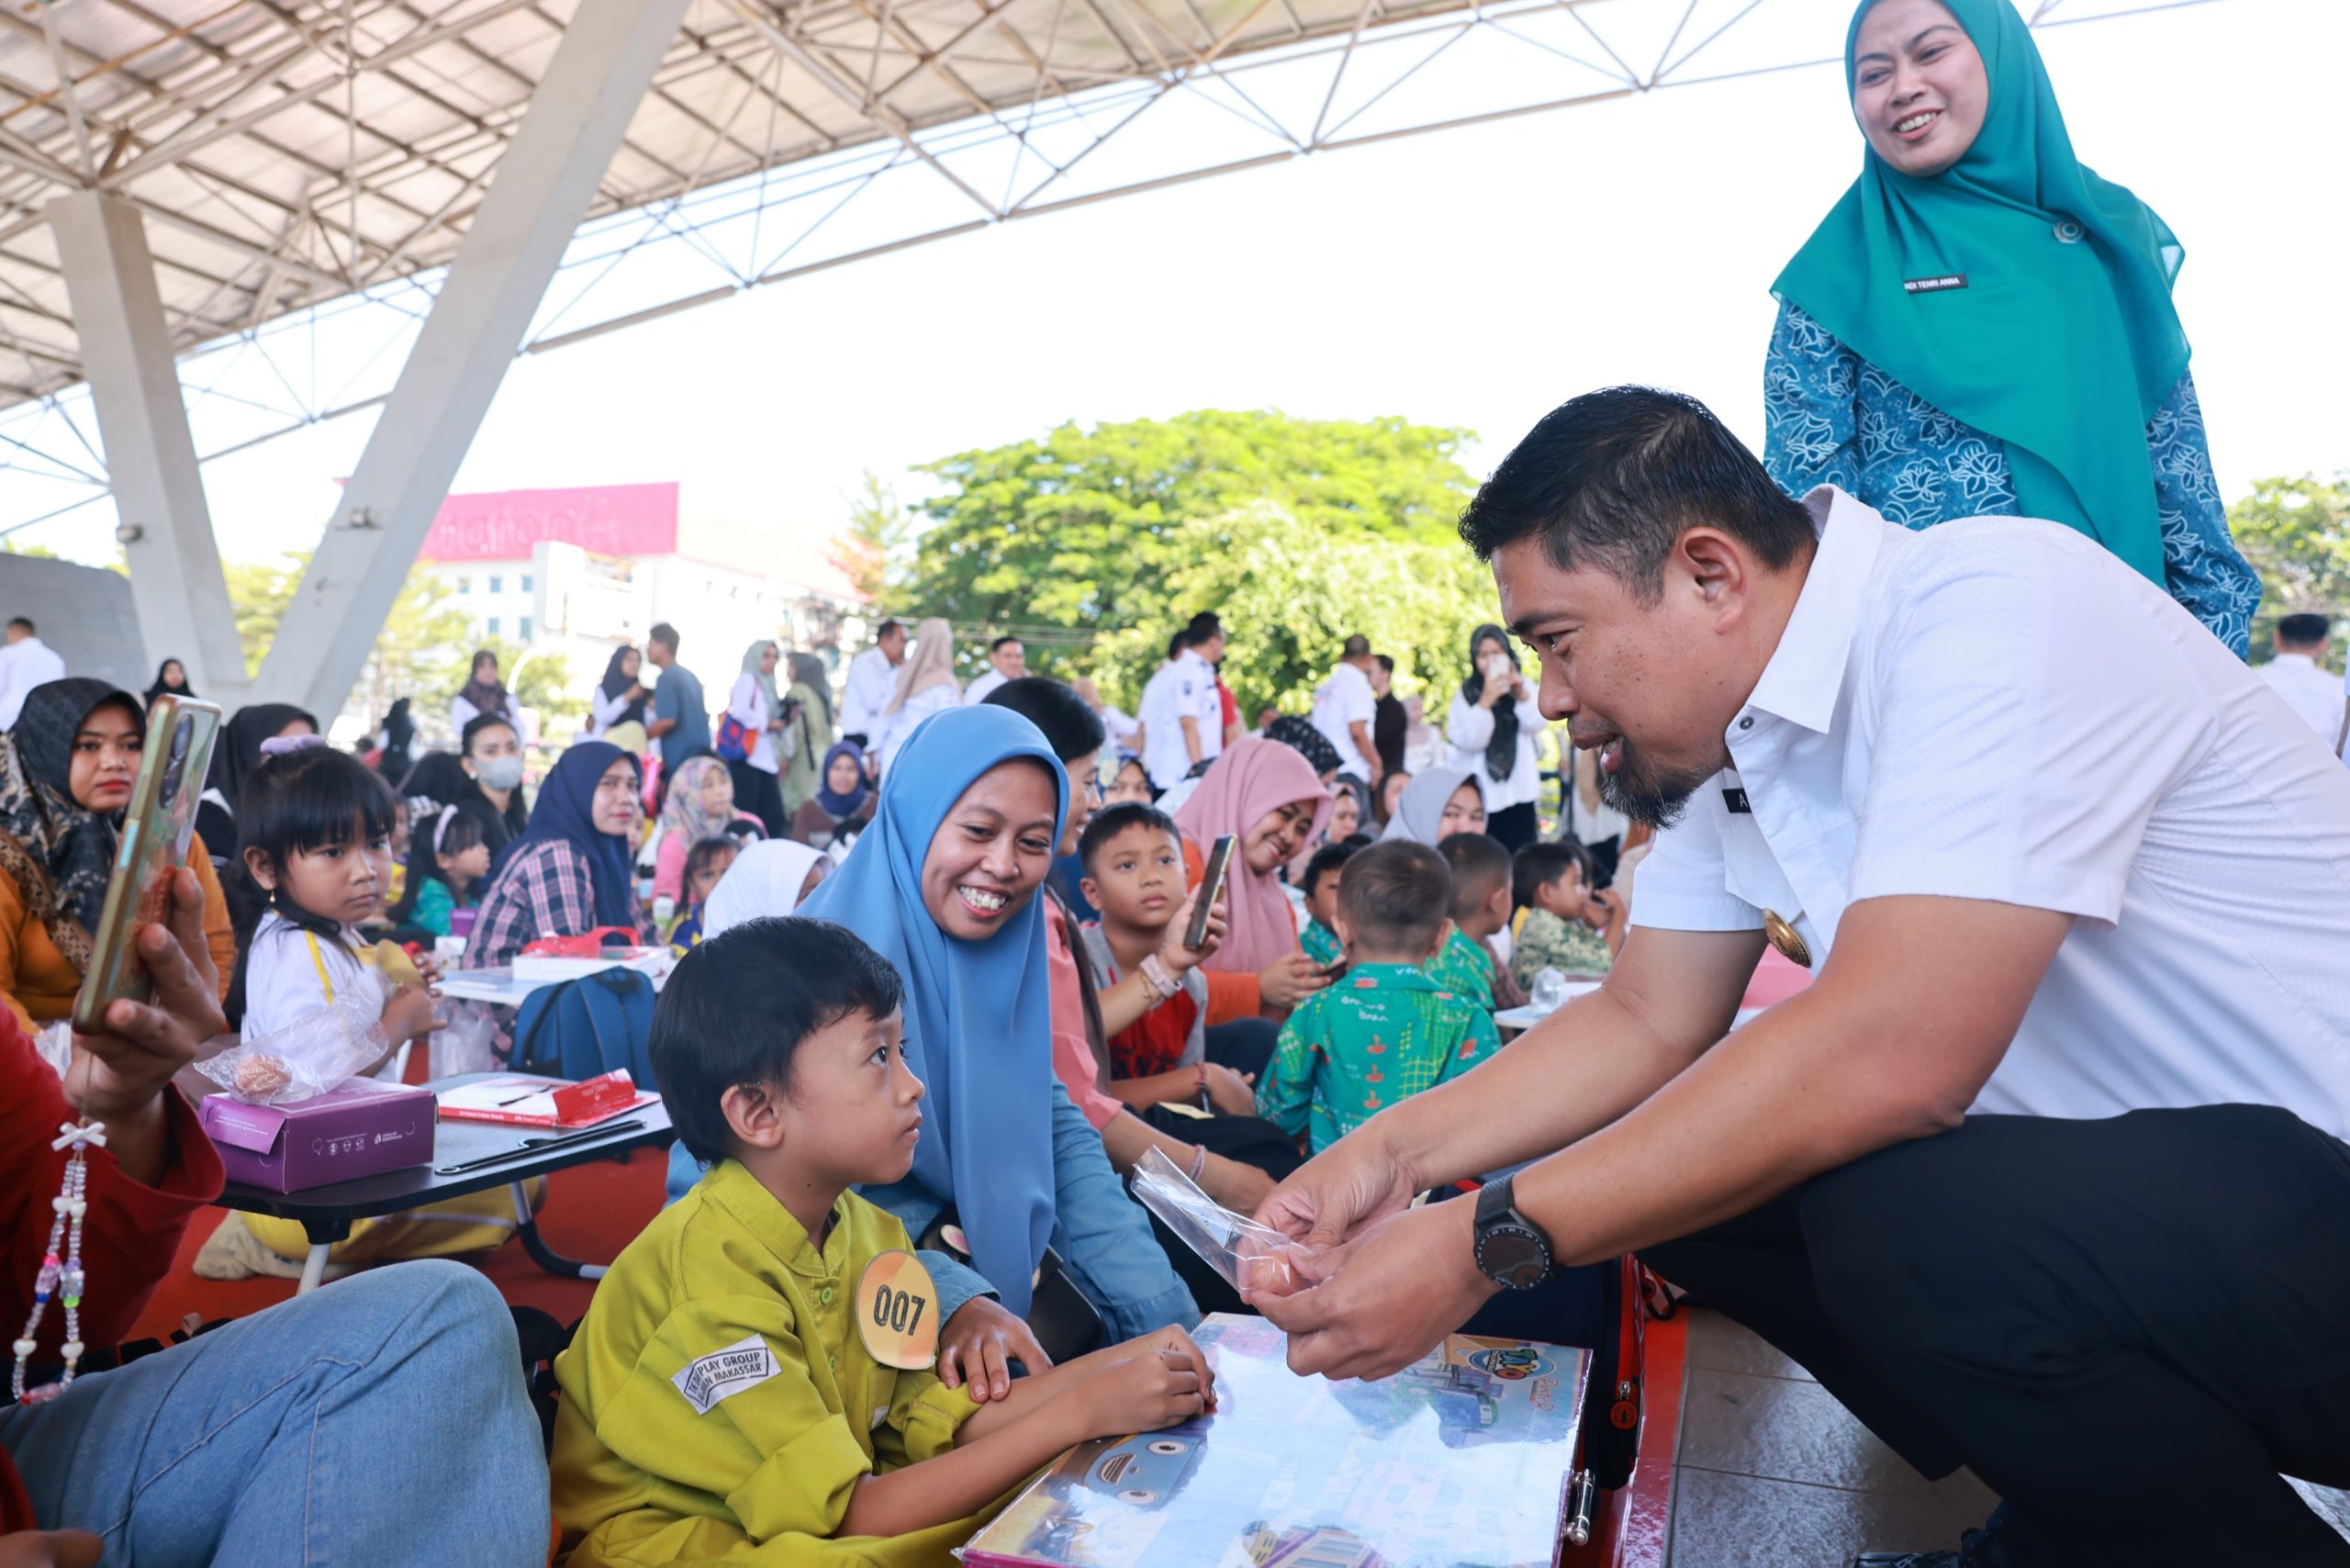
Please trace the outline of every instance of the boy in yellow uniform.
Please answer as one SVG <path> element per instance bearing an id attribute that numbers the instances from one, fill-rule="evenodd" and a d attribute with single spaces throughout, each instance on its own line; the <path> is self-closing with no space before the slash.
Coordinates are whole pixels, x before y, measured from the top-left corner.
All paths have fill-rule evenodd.
<path id="1" fill-rule="evenodd" d="M 813 920 L 749 922 L 696 947 L 678 963 L 656 1010 L 651 1050 L 672 1119 L 688 1149 L 715 1165 L 690 1193 L 663 1212 L 613 1264 L 556 1372 L 562 1388 L 552 1466 L 554 1512 L 570 1568 L 654 1563 L 942 1565 L 1004 1495 L 1069 1446 L 1095 1437 L 1161 1429 L 1212 1406 L 1212 1374 L 1190 1338 L 1172 1327 L 1020 1380 L 983 1406 L 928 1372 L 888 1365 L 921 1360 L 921 1313 L 900 1310 L 902 1338 L 857 1311 L 860 1280 L 878 1259 L 912 1249 L 901 1224 L 847 1189 L 903 1179 L 912 1163 L 924 1091 L 900 1056 L 901 985 L 891 966 L 844 927 Z M 899 1272 L 894 1283 L 935 1312 L 925 1281 Z"/>

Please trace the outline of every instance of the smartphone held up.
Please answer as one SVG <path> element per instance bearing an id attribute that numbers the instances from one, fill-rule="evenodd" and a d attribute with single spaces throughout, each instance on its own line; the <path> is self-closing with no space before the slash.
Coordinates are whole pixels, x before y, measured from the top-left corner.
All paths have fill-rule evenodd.
<path id="1" fill-rule="evenodd" d="M 218 705 L 165 695 L 159 697 L 150 711 L 140 767 L 126 811 L 106 898 L 93 941 L 93 953 L 73 1011 L 73 1027 L 84 1033 L 102 1032 L 107 1010 L 116 1000 L 147 1001 L 151 982 L 132 945 L 138 928 L 164 919 L 173 875 L 185 861 L 193 835 L 196 807 L 223 715 Z"/>

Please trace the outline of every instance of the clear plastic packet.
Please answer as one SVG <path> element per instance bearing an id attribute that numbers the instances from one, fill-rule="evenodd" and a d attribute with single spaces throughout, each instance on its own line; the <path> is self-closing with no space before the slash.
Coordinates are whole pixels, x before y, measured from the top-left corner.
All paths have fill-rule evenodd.
<path id="1" fill-rule="evenodd" d="M 1303 1284 L 1292 1260 L 1312 1254 L 1301 1243 L 1218 1205 L 1156 1147 L 1136 1164 L 1130 1182 L 1135 1196 L 1237 1290 L 1279 1295 L 1292 1294 Z"/>
<path id="2" fill-rule="evenodd" d="M 489 1004 L 457 1000 L 441 1004 L 447 1020 L 444 1027 L 431 1036 L 430 1047 L 432 1076 L 439 1077 L 494 1070 L 505 1065 L 497 1055 L 498 1026 Z"/>
<path id="3" fill-rule="evenodd" d="M 285 1029 L 235 1047 L 196 1065 L 198 1071 L 237 1099 L 255 1104 L 276 1104 L 309 1098 L 332 1089 L 361 1072 L 387 1053 L 391 1047 L 375 1013 L 347 1002 L 321 1006 Z"/>
<path id="4" fill-rule="evenodd" d="M 66 1077 L 72 1059 L 73 1032 L 70 1020 L 59 1020 L 41 1029 L 35 1038 L 37 1053 L 55 1070 L 62 1081 Z"/>

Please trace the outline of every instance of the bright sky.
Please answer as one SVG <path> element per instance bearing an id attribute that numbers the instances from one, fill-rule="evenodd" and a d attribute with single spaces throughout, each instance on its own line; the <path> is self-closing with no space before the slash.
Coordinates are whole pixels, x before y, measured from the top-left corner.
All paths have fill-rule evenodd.
<path id="1" fill-rule="evenodd" d="M 819 549 L 867 468 L 919 495 L 909 464 L 1049 429 L 1219 406 L 1346 418 L 1392 414 L 1478 431 L 1467 465 L 1482 475 L 1543 411 L 1583 389 L 1628 379 L 1668 384 L 1700 395 L 1759 449 L 1761 363 L 1774 308 L 1767 285 L 1857 169 L 1861 145 L 1832 69 L 1677 90 L 1314 157 L 1020 222 L 775 286 L 515 364 L 458 477 L 460 490 L 681 479 L 688 501 L 774 520 L 784 550 Z M 2223 489 L 2232 497 L 2258 476 L 2350 468 L 2350 325 L 2340 259 L 2350 252 L 2339 63 L 2350 55 L 2350 6 L 2340 0 L 2222 0 L 2160 14 L 2044 31 L 2040 37 L 2082 158 L 2154 204 L 2188 249 L 2177 291 Z M 225 554 L 252 559 L 313 540 L 372 427 L 373 414 L 351 417 L 211 464 L 207 485 Z M 108 509 L 95 508 L 16 537 L 93 559 L 113 554 Z"/>

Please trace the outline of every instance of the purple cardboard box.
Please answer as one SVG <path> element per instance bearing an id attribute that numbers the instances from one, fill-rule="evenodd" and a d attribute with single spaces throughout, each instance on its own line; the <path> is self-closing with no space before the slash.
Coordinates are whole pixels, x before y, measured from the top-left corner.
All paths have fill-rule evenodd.
<path id="1" fill-rule="evenodd" d="M 201 1103 L 200 1123 L 218 1148 L 229 1179 L 283 1193 L 429 1163 L 434 1152 L 435 1095 L 429 1090 L 360 1077 L 310 1099 L 273 1105 L 248 1104 L 224 1093 L 209 1096 Z"/>

